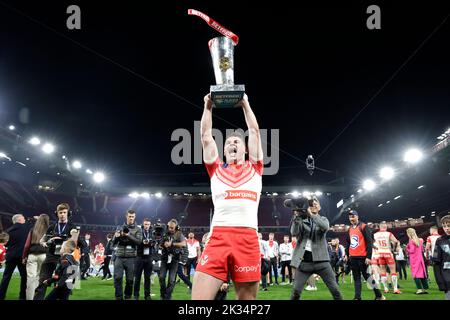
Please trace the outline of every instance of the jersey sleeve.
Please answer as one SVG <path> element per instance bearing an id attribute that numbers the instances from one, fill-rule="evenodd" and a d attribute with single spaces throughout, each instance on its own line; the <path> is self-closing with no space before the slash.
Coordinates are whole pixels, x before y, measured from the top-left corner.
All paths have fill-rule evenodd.
<path id="1" fill-rule="evenodd" d="M 264 165 L 262 160 L 258 161 L 255 162 L 251 161 L 250 162 L 255 169 L 255 170 L 258 174 L 262 176 L 263 174 Z"/>
<path id="2" fill-rule="evenodd" d="M 207 171 L 210 178 L 212 178 L 212 177 L 217 169 L 219 167 L 220 163 L 219 157 L 217 157 L 215 161 L 209 164 L 205 162 L 205 166 Z"/>

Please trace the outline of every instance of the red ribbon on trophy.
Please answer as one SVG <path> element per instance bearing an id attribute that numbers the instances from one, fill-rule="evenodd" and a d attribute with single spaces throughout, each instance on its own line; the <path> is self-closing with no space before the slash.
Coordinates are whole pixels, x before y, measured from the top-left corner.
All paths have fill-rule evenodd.
<path id="1" fill-rule="evenodd" d="M 229 30 L 224 27 L 220 24 L 211 18 L 207 15 L 197 10 L 193 9 L 188 9 L 188 14 L 197 16 L 203 19 L 210 26 L 222 34 L 226 37 L 230 38 L 233 42 L 234 45 L 238 45 L 239 37 L 235 34 Z"/>

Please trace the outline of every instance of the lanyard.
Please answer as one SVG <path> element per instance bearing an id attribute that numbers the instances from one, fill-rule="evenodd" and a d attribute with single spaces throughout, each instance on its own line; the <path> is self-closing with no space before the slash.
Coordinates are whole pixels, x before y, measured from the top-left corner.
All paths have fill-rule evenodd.
<path id="1" fill-rule="evenodd" d="M 62 224 L 58 223 L 58 235 L 62 235 L 62 234 L 64 231 L 67 225 L 67 224 L 66 222 L 64 226 L 61 231 L 61 225 Z"/>
<path id="2" fill-rule="evenodd" d="M 144 229 L 143 234 L 145 240 L 149 240 L 149 236 L 148 231 L 145 231 Z"/>

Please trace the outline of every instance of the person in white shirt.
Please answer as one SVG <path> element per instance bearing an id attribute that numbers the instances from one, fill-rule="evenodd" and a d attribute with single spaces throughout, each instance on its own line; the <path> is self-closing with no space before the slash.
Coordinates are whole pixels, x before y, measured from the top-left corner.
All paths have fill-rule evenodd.
<path id="1" fill-rule="evenodd" d="M 284 239 L 284 243 L 282 243 L 279 247 L 279 251 L 281 258 L 281 266 L 282 284 L 288 284 L 285 280 L 286 272 L 286 268 L 288 269 L 289 281 L 289 283 L 292 283 L 292 270 L 290 265 L 292 256 L 293 248 L 291 243 L 289 243 L 289 236 L 285 234 Z"/>
<path id="2" fill-rule="evenodd" d="M 272 273 L 272 271 L 275 278 L 275 284 L 279 286 L 278 279 L 278 267 L 279 251 L 279 247 L 278 243 L 274 238 L 274 233 L 269 233 L 269 240 L 267 241 L 269 252 L 270 265 L 269 272 L 269 285 L 273 285 Z"/>
<path id="3" fill-rule="evenodd" d="M 198 262 L 200 258 L 201 254 L 200 244 L 198 240 L 195 239 L 195 237 L 194 233 L 190 232 L 188 235 L 187 243 L 188 251 L 189 251 L 188 258 L 186 264 L 186 275 L 189 280 L 190 280 L 190 276 L 192 265 L 194 268 L 194 272 L 195 270 Z"/>
<path id="4" fill-rule="evenodd" d="M 405 280 L 407 280 L 407 276 L 406 267 L 407 264 L 403 248 L 402 249 L 401 245 L 395 253 L 395 257 L 398 273 L 399 271 L 399 278 L 401 281 L 404 277 Z"/>

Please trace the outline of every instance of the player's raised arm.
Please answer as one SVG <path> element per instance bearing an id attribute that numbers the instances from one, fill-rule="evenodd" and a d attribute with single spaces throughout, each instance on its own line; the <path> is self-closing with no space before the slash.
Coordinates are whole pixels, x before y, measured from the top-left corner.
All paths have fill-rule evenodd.
<path id="1" fill-rule="evenodd" d="M 239 104 L 242 106 L 244 112 L 245 118 L 249 133 L 248 147 L 249 159 L 253 162 L 263 161 L 263 151 L 261 141 L 259 126 L 255 116 L 250 106 L 247 95 L 244 93 L 244 97 Z"/>
<path id="2" fill-rule="evenodd" d="M 215 161 L 218 156 L 217 146 L 214 139 L 212 135 L 212 109 L 213 103 L 211 99 L 210 94 L 209 94 L 204 97 L 204 107 L 203 114 L 201 120 L 201 139 L 203 150 L 203 159 L 205 163 L 209 164 Z"/>

